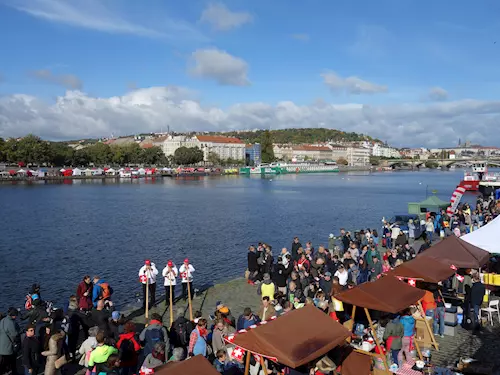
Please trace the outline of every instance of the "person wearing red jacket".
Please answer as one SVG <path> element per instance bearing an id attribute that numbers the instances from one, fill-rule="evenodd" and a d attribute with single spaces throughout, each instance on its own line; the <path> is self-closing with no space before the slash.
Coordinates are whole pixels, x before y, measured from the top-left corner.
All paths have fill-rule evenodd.
<path id="1" fill-rule="evenodd" d="M 135 324 L 132 322 L 127 322 L 124 327 L 124 333 L 119 336 L 119 339 L 116 345 L 119 351 L 119 355 L 121 371 L 120 374 L 125 375 L 130 375 L 134 374 L 137 367 L 138 361 L 138 354 L 141 348 L 135 336 Z"/>
<path id="2" fill-rule="evenodd" d="M 83 311 L 91 310 L 93 306 L 92 300 L 93 288 L 93 284 L 90 276 L 86 275 L 83 280 L 78 286 L 76 293 L 78 304 L 79 309 Z"/>

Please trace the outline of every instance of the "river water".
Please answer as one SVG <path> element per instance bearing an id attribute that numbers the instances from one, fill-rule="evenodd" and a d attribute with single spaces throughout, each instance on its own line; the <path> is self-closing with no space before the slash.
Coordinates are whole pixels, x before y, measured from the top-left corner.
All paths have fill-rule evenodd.
<path id="1" fill-rule="evenodd" d="M 339 229 L 380 228 L 382 217 L 407 212 L 407 202 L 423 200 L 435 188 L 439 197 L 448 201 L 463 172 L 422 171 L 418 172 L 401 172 L 286 175 L 271 178 L 230 176 L 195 179 L 179 179 L 137 180 L 117 183 L 108 181 L 69 181 L 65 183 L 0 183 L 1 234 L 0 245 L 0 312 L 12 305 L 20 308 L 31 283 L 41 283 L 43 298 L 62 304 L 75 290 L 84 274 L 97 274 L 109 281 L 115 290 L 114 300 L 123 303 L 133 301 L 139 289 L 138 270 L 146 259 L 151 259 L 161 271 L 169 258 L 179 265 L 187 256 L 196 269 L 195 284 L 216 283 L 244 275 L 247 247 L 260 241 L 271 243 L 276 254 L 282 246 L 289 247 L 295 235 L 299 236 L 303 244 L 310 239 L 316 247 L 327 242 L 329 233 L 338 234 Z"/>

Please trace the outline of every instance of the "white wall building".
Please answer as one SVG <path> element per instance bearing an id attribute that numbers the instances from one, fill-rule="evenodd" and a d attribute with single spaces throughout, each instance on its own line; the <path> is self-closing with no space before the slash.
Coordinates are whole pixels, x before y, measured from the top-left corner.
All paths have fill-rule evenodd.
<path id="1" fill-rule="evenodd" d="M 379 144 L 375 143 L 372 148 L 372 155 L 376 157 L 395 158 L 400 158 L 401 154 L 397 149 Z"/>
<path id="2" fill-rule="evenodd" d="M 236 160 L 245 160 L 245 154 L 246 146 L 244 142 L 237 138 L 233 137 L 216 136 L 206 135 L 199 135 L 194 137 L 200 143 L 200 147 L 204 153 L 204 160 L 207 161 L 209 153 L 214 153 L 220 157 L 218 158 L 225 160 L 230 158 Z"/>
<path id="3" fill-rule="evenodd" d="M 370 165 L 370 149 L 362 147 L 351 146 L 347 148 L 347 160 L 349 166 L 365 166 Z"/>
<path id="4" fill-rule="evenodd" d="M 196 146 L 204 152 L 204 161 L 208 161 L 208 157 L 210 153 L 214 153 L 221 159 L 225 160 L 231 158 L 237 160 L 245 160 L 245 143 L 238 139 L 239 138 L 207 135 L 199 135 L 194 137 L 180 136 L 168 136 L 161 140 L 154 142 L 154 144 L 160 146 L 166 156 L 173 156 L 178 148 L 183 147 L 191 148 Z"/>

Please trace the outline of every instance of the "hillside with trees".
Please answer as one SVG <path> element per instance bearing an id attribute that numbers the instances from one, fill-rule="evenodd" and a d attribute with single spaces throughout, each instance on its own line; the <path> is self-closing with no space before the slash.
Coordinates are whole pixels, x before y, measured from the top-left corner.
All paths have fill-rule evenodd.
<path id="1" fill-rule="evenodd" d="M 227 136 L 231 136 L 239 138 L 247 143 L 252 143 L 261 142 L 262 139 L 266 132 L 269 132 L 274 143 L 283 144 L 291 143 L 292 144 L 309 144 L 319 142 L 326 142 L 331 141 L 335 142 L 348 141 L 369 141 L 382 142 L 367 135 L 351 132 L 344 132 L 336 129 L 318 128 L 291 128 L 289 129 L 263 130 L 239 132 L 235 131 L 231 132 L 213 133 Z"/>

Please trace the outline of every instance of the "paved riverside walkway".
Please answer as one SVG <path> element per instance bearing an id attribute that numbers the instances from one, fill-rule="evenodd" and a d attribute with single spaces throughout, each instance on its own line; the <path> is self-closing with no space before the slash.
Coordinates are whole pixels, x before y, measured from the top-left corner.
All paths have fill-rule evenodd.
<path id="1" fill-rule="evenodd" d="M 460 357 L 470 357 L 482 362 L 494 365 L 495 370 L 494 374 L 500 374 L 500 325 L 494 316 L 494 326 L 487 325 L 481 332 L 475 335 L 459 326 L 457 336 L 436 337 L 440 350 L 432 350 L 432 361 L 434 365 L 443 367 L 454 366 Z M 216 304 L 219 300 L 228 305 L 236 320 L 245 307 L 250 307 L 253 312 L 258 312 L 260 301 L 256 286 L 249 285 L 243 277 L 224 283 L 213 286 L 196 296 L 193 301 L 193 313 L 199 309 L 205 318 L 214 313 Z M 165 324 L 169 325 L 170 314 L 169 309 L 165 309 L 165 302 L 161 302 L 151 311 L 161 313 Z M 185 313 L 185 317 L 189 318 L 189 312 L 185 301 L 179 301 L 174 307 L 174 320 L 179 312 Z M 143 309 L 132 313 L 134 320 L 140 325 L 144 323 Z M 209 326 L 213 323 L 209 319 Z"/>

